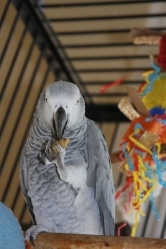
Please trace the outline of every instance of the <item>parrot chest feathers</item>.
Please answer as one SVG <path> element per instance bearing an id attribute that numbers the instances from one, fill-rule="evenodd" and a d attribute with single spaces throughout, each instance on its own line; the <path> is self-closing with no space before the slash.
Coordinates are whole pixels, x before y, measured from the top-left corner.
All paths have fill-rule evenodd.
<path id="1" fill-rule="evenodd" d="M 62 181 L 59 176 L 53 163 L 45 173 L 43 169 L 34 169 L 30 175 L 29 173 L 29 189 L 28 194 L 32 201 L 33 206 L 33 210 L 36 218 L 37 223 L 45 223 L 43 224 L 51 223 L 52 230 L 54 230 L 54 225 L 58 226 L 60 231 L 64 232 L 67 231 L 71 232 L 77 224 L 79 220 L 78 219 L 76 209 L 74 206 L 75 197 L 75 193 L 71 187 L 71 186 Z M 69 220 L 67 223 L 70 223 L 72 217 L 76 222 L 77 220 L 76 224 L 71 223 L 67 225 L 65 220 Z"/>
<path id="2" fill-rule="evenodd" d="M 94 199 L 94 193 L 93 188 L 88 188 L 85 183 L 86 179 L 86 175 L 80 167 L 73 180 L 70 180 L 72 184 L 68 184 L 60 179 L 53 163 L 46 172 L 42 167 L 38 170 L 34 169 L 29 176 L 29 189 L 28 194 L 32 201 L 36 220 L 38 224 L 48 224 L 49 227 L 51 227 L 53 232 L 57 232 L 54 227 L 58 228 L 58 232 L 65 233 L 86 233 L 87 228 L 89 231 L 92 235 L 96 229 L 98 234 L 99 227 L 101 229 L 100 215 L 97 203 Z M 73 178 L 73 169 L 70 169 L 70 173 Z M 80 174 L 78 173 L 84 173 L 82 177 L 79 182 Z M 79 187 L 74 191 L 73 187 Z M 85 165 L 81 166 L 86 170 Z M 101 232 L 102 235 L 102 229 Z"/>

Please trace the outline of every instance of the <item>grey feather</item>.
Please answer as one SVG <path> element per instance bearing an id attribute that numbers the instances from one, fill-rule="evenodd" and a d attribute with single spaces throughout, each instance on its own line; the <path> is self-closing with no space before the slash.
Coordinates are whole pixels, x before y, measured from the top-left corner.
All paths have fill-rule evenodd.
<path id="1" fill-rule="evenodd" d="M 115 206 L 114 195 L 115 196 L 113 179 L 111 165 L 108 151 L 104 137 L 100 130 L 93 121 L 89 121 L 88 131 L 87 138 L 87 147 L 89 154 L 89 160 L 88 177 L 87 182 L 88 186 L 94 187 L 96 195 L 95 197 L 98 202 L 100 209 L 101 214 L 103 218 L 103 224 L 104 230 L 106 235 L 113 235 L 114 233 Z M 93 161 L 93 164 L 90 163 Z"/>
<path id="2" fill-rule="evenodd" d="M 20 166 L 21 164 L 20 171 L 20 182 L 21 190 L 26 201 L 31 217 L 32 222 L 35 226 L 36 223 L 35 216 L 33 212 L 33 207 L 31 201 L 31 200 L 28 196 L 27 191 L 28 193 L 27 178 L 27 172 L 26 157 L 24 156 L 25 154 L 25 147 L 22 151 L 20 159 Z"/>

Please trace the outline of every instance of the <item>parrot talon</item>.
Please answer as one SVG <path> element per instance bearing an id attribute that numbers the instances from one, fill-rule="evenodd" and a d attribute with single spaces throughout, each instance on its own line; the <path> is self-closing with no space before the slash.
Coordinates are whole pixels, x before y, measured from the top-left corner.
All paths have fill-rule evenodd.
<path id="1" fill-rule="evenodd" d="M 39 161 L 45 164 L 46 164 L 46 158 L 45 154 L 41 152 L 41 153 L 38 154 L 38 157 Z"/>
<path id="2" fill-rule="evenodd" d="M 50 149 L 51 145 L 50 141 L 48 141 L 48 143 L 46 145 L 46 150 L 49 149 Z"/>
<path id="3" fill-rule="evenodd" d="M 46 145 L 45 154 L 45 158 L 51 162 L 53 162 L 57 157 L 57 153 L 55 153 L 55 152 L 52 148 L 52 141 L 48 141 L 48 143 Z"/>
<path id="4" fill-rule="evenodd" d="M 36 225 L 34 225 L 27 230 L 26 232 L 25 239 L 26 241 L 30 241 L 33 246 L 35 246 L 35 245 L 34 241 L 39 233 L 44 232 L 51 232 L 49 229 L 40 224 Z"/>
<path id="5" fill-rule="evenodd" d="M 51 151 L 50 148 L 47 148 L 46 153 L 47 157 L 50 162 L 52 161 L 51 155 Z"/>
<path id="6" fill-rule="evenodd" d="M 33 246 L 35 246 L 34 239 L 33 235 L 30 235 L 30 241 Z"/>

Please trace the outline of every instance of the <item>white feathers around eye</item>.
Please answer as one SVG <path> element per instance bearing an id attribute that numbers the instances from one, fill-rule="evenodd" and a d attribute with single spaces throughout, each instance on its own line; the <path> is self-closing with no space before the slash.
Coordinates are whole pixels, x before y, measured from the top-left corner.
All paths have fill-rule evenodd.
<path id="1" fill-rule="evenodd" d="M 52 124 L 51 123 L 52 117 L 51 113 L 49 109 L 49 105 L 46 105 L 45 94 L 46 93 L 41 93 L 40 97 L 37 104 L 36 111 L 36 115 L 41 125 L 47 128 L 52 128 Z"/>
<path id="2" fill-rule="evenodd" d="M 48 86 L 45 92 L 46 93 L 42 93 L 38 102 L 37 107 L 38 118 L 42 125 L 46 127 L 52 127 L 52 121 L 53 115 L 60 106 L 61 106 L 65 109 L 66 113 L 68 116 L 68 121 L 67 128 L 72 129 L 74 129 L 79 126 L 80 122 L 82 122 L 82 120 L 85 114 L 85 103 L 83 98 L 78 88 L 75 84 L 63 81 L 59 81 L 53 83 Z"/>

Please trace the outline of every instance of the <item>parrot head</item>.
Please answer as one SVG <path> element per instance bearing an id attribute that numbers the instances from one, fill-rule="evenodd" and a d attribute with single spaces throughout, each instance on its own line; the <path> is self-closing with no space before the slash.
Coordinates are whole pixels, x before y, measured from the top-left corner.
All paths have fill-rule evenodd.
<path id="1" fill-rule="evenodd" d="M 55 136 L 55 139 L 59 141 L 63 136 L 66 130 L 72 130 L 78 127 L 81 123 L 84 117 L 85 113 L 85 103 L 83 98 L 78 88 L 75 84 L 63 81 L 59 81 L 53 83 L 48 86 L 45 92 L 41 94 L 37 106 L 37 114 L 39 121 L 44 127 L 48 128 L 52 128 Z"/>

